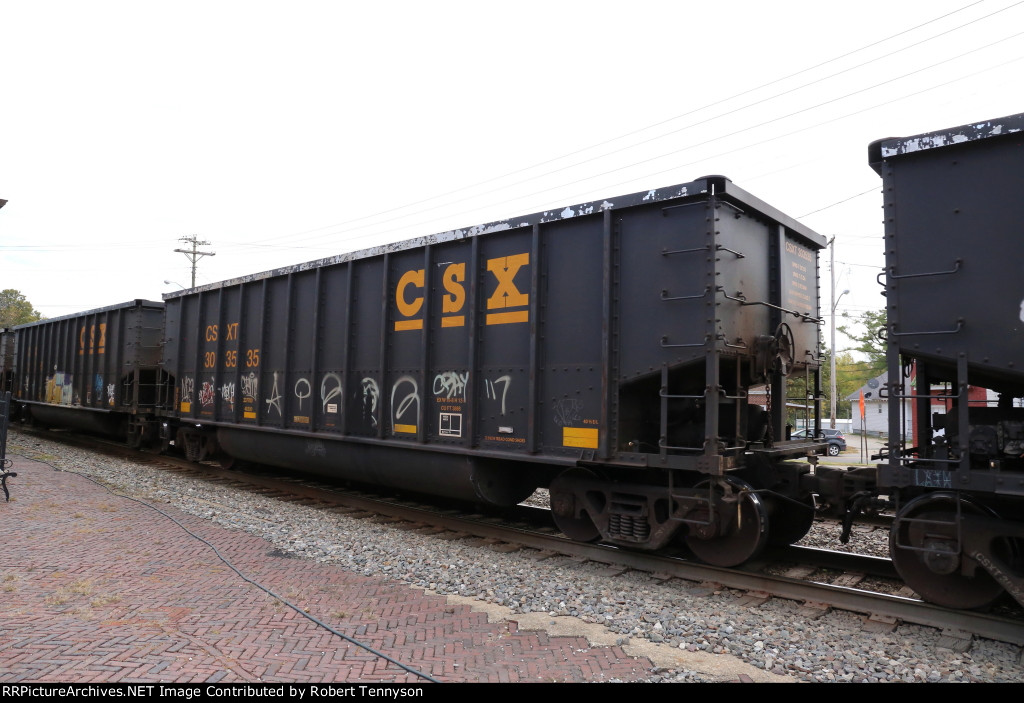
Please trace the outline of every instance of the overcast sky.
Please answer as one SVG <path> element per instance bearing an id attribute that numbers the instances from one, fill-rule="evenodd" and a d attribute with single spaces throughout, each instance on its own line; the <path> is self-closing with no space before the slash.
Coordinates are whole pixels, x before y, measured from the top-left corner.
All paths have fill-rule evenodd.
<path id="1" fill-rule="evenodd" d="M 882 266 L 880 178 L 867 166 L 867 143 L 1024 112 L 1024 3 L 1013 0 L 930 0 L 926 2 L 618 2 L 545 0 L 511 2 L 192 2 L 0 0 L 0 199 L 0 287 L 18 289 L 48 318 L 138 298 L 155 299 L 190 283 L 190 262 L 176 250 L 188 235 L 210 242 L 198 267 L 197 284 L 207 283 L 402 239 L 720 174 L 825 236 L 835 237 L 837 289 L 852 291 L 839 301 L 838 312 L 883 308 L 875 276 Z M 828 251 L 822 255 L 822 313 L 830 311 Z"/>

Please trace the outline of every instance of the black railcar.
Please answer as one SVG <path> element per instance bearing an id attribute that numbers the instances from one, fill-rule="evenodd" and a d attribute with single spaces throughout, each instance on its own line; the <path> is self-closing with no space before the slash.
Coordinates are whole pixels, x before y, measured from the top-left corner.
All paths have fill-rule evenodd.
<path id="1" fill-rule="evenodd" d="M 899 507 L 890 543 L 893 560 L 905 581 L 926 599 L 956 608 L 986 606 L 1006 589 L 1024 604 L 1024 412 L 1018 400 L 1024 396 L 1024 197 L 1024 115 L 1016 115 L 915 136 L 880 140 L 869 146 L 869 161 L 884 181 L 888 382 L 883 392 L 896 403 L 890 403 L 888 459 L 878 467 L 878 491 L 892 496 Z M 915 433 L 900 440 L 904 401 L 909 407 Z M 968 402 L 972 386 L 990 390 L 992 402 Z"/>
<path id="2" fill-rule="evenodd" d="M 800 376 L 803 398 L 819 399 L 818 255 L 825 239 L 717 175 L 684 184 L 458 230 L 165 295 L 167 397 L 173 400 L 174 440 L 195 458 L 216 452 L 240 459 L 313 470 L 344 478 L 498 504 L 512 504 L 549 484 L 558 524 L 572 537 L 657 549 L 682 532 L 702 556 L 717 563 L 740 563 L 768 540 L 794 541 L 808 530 L 813 512 L 806 461 L 782 462 L 808 456 L 808 441 L 785 441 L 786 376 Z M 781 510 L 749 489 L 770 489 L 802 504 L 803 510 Z M 747 390 L 762 383 L 771 391 L 767 410 L 748 402 Z"/>
<path id="3" fill-rule="evenodd" d="M 16 337 L 14 354 L 13 393 L 25 419 L 46 426 L 70 427 L 129 439 L 132 444 L 139 444 L 155 431 L 153 419 L 159 405 L 161 351 L 163 334 L 163 303 L 135 299 L 127 303 L 17 326 L 11 330 Z"/>
<path id="4" fill-rule="evenodd" d="M 0 393 L 13 391 L 15 361 L 14 357 L 17 335 L 11 328 L 2 328 L 0 331 Z"/>

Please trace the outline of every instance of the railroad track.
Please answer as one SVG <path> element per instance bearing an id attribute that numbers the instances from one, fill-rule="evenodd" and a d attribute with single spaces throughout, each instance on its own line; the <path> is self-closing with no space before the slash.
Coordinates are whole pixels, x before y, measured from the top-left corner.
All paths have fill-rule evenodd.
<path id="1" fill-rule="evenodd" d="M 795 546 L 771 549 L 742 567 L 729 569 L 702 564 L 679 554 L 656 554 L 629 551 L 613 546 L 574 542 L 557 531 L 547 509 L 525 505 L 503 511 L 467 513 L 466 508 L 430 498 L 399 498 L 327 483 L 321 478 L 306 478 L 258 469 L 250 471 L 228 470 L 211 463 L 196 464 L 174 457 L 132 450 L 121 444 L 66 432 L 47 432 L 45 436 L 85 449 L 125 458 L 204 481 L 254 491 L 270 497 L 315 506 L 358 519 L 374 520 L 392 527 L 453 539 L 475 540 L 479 546 L 502 552 L 529 552 L 531 558 L 562 556 L 601 564 L 610 575 L 635 570 L 678 581 L 681 588 L 696 592 L 726 588 L 740 591 L 752 607 L 773 597 L 801 602 L 803 614 L 814 617 L 835 609 L 861 614 L 865 630 L 893 630 L 901 621 L 941 629 L 944 647 L 966 650 L 974 636 L 1024 646 L 1024 616 L 1016 606 L 992 612 L 955 611 L 925 603 L 901 584 L 889 558 Z M 32 430 L 18 429 L 14 432 L 36 433 Z"/>

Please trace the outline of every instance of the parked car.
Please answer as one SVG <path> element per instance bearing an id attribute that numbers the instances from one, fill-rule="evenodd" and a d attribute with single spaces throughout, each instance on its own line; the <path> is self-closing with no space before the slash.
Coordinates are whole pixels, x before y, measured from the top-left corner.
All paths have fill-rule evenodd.
<path id="1" fill-rule="evenodd" d="M 830 456 L 837 456 L 847 449 L 847 443 L 844 435 L 841 430 L 833 429 L 823 428 L 818 435 L 819 439 L 824 439 L 828 442 L 827 453 Z M 810 439 L 813 435 L 812 431 L 808 429 L 802 429 L 792 433 L 791 437 L 794 439 Z"/>

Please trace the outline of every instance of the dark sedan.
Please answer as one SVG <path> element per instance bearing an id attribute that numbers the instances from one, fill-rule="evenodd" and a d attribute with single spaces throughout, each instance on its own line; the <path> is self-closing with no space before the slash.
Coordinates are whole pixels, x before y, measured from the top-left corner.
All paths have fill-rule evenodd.
<path id="1" fill-rule="evenodd" d="M 847 444 L 844 434 L 839 429 L 833 429 L 823 428 L 817 438 L 826 440 L 828 442 L 827 449 L 828 456 L 837 456 L 847 449 Z M 810 439 L 813 435 L 812 430 L 804 429 L 793 432 L 791 436 L 794 439 Z"/>

